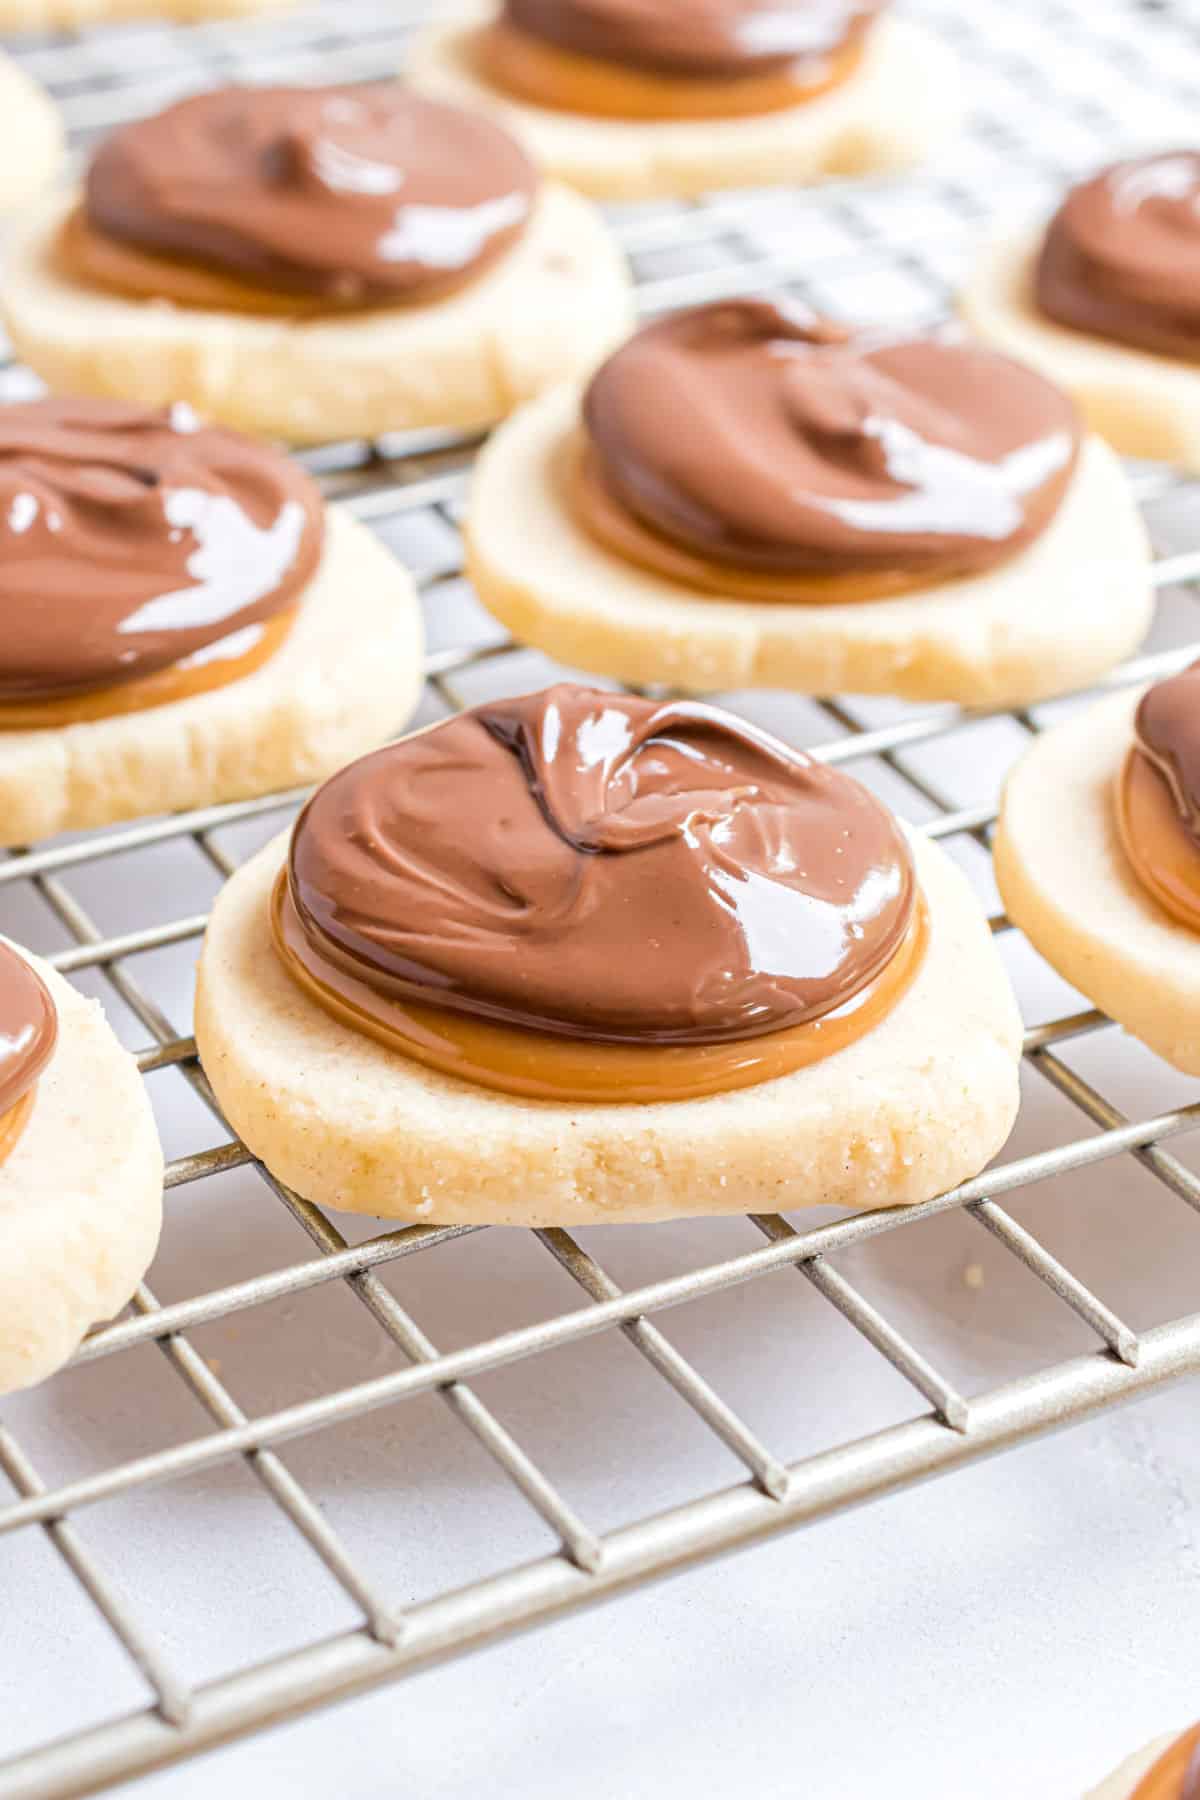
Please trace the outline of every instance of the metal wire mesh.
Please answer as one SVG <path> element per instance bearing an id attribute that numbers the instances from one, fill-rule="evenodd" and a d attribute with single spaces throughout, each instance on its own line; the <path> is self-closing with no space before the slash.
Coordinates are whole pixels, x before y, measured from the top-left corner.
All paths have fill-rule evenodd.
<path id="1" fill-rule="evenodd" d="M 622 1288 L 589 1245 L 564 1229 L 533 1234 L 578 1291 L 572 1303 L 441 1351 L 398 1298 L 388 1275 L 470 1232 L 425 1222 L 349 1240 L 330 1217 L 275 1181 L 227 1134 L 173 1157 L 167 1171 L 167 1234 L 178 1228 L 177 1207 L 233 1171 L 244 1171 L 249 1205 L 280 1208 L 312 1247 L 257 1271 L 248 1263 L 220 1285 L 161 1302 L 143 1285 L 125 1316 L 89 1337 L 74 1366 L 103 1365 L 116 1389 L 146 1381 L 155 1351 L 200 1408 L 177 1440 L 45 1483 L 13 1430 L 0 1423 L 0 1535 L 40 1531 L 136 1669 L 146 1700 L 121 1716 L 63 1721 L 63 1735 L 0 1764 L 0 1792 L 9 1797 L 89 1792 L 731 1548 L 819 1518 L 1200 1369 L 1200 1317 L 1158 1318 L 1138 1332 L 1000 1202 L 1003 1196 L 1052 1194 L 1056 1179 L 1128 1157 L 1185 1206 L 1200 1211 L 1200 1178 L 1164 1144 L 1200 1124 L 1200 1102 L 1126 1116 L 1070 1063 L 1071 1047 L 1110 1022 L 1074 1002 L 1028 1022 L 1026 1065 L 1078 1114 L 1079 1134 L 1005 1158 L 984 1175 L 921 1207 L 801 1223 L 764 1215 L 739 1226 L 734 1251 Z M 816 195 L 761 193 L 615 211 L 647 312 L 724 293 L 784 289 L 835 313 L 925 324 L 943 315 L 973 236 L 993 212 L 1029 206 L 1137 135 L 1185 135 L 1200 76 L 1185 10 L 1119 0 L 960 10 L 951 0 L 930 0 L 918 9 L 962 51 L 974 84 L 972 128 L 950 163 L 899 187 L 832 187 Z M 186 1022 L 159 994 L 157 954 L 192 951 L 204 925 L 203 901 L 264 834 L 285 824 L 299 796 L 294 793 L 101 831 L 13 854 L 0 863 L 0 924 L 20 938 L 58 934 L 51 961 L 111 1004 L 147 1076 L 182 1085 L 216 1115 Z M 346 1599 L 349 1624 L 197 1685 L 179 1673 L 154 1615 L 89 1545 L 89 1509 L 240 1460 Z M 285 1457 L 283 1447 L 336 1428 L 369 1430 L 369 1416 L 435 1394 L 552 1535 L 554 1550 L 530 1560 L 518 1548 L 482 1578 L 451 1570 L 432 1594 L 407 1604 L 363 1562 Z M 477 1390 L 490 1373 L 617 1331 L 741 1466 L 741 1478 L 605 1531 L 594 1526 Z M 918 1402 L 884 1430 L 844 1437 L 789 1461 L 674 1343 L 659 1315 L 793 1268 L 914 1391 Z M 350 79 L 390 72 L 422 7 L 342 0 L 259 27 L 138 28 L 23 44 L 21 58 L 59 96 L 77 142 L 193 88 L 228 79 Z M 950 1379 L 839 1266 L 852 1248 L 956 1212 L 990 1236 L 1081 1323 L 1089 1347 L 977 1393 Z M 462 583 L 456 523 L 472 445 L 431 439 L 328 446 L 305 457 L 329 493 L 369 521 L 419 570 L 432 636 L 422 717 L 550 678 L 548 663 L 504 639 Z M 726 702 L 857 770 L 979 874 L 994 817 L 994 795 L 964 803 L 924 753 L 954 746 L 981 723 L 952 709 L 739 695 Z M 271 1306 L 342 1283 L 388 1348 L 387 1370 L 332 1388 L 319 1377 L 287 1404 L 247 1410 L 195 1334 L 245 1315 L 250 1330 L 272 1331 Z M 1163 616 L 1151 649 L 1109 678 L 1115 686 L 1176 666 L 1192 655 L 1189 584 L 1200 581 L 1200 552 L 1186 548 L 1193 490 L 1162 469 L 1133 472 L 1162 551 L 1155 569 Z M 98 919 L 96 871 L 129 869 L 128 910 L 112 925 Z M 1058 709 L 1010 714 L 1006 755 Z M 29 392 L 30 376 L 10 364 L 0 375 L 5 398 Z M 171 904 L 165 916 L 143 917 L 147 892 Z M 779 1362 L 780 1344 L 762 1343 L 764 1374 Z"/>

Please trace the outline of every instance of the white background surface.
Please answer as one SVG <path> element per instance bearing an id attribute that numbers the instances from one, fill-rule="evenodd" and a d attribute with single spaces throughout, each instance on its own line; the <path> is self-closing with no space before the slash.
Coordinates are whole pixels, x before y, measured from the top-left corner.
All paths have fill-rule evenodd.
<path id="1" fill-rule="evenodd" d="M 1143 1740 L 1200 1714 L 1200 1442 L 1193 1385 L 181 1768 L 144 1783 L 153 1800 L 207 1800 L 213 1793 L 374 1797 L 756 1795 L 831 1800 L 1051 1800 L 1076 1795 Z M 975 43 L 969 62 L 980 126 L 942 165 L 903 190 L 831 206 L 818 197 L 755 196 L 744 211 L 743 253 L 810 254 L 803 291 L 848 314 L 917 318 L 969 252 L 970 232 L 952 189 L 984 214 L 1038 203 L 1062 176 L 1153 136 L 1187 142 L 1200 80 L 1200 14 L 1195 7 L 1018 3 L 960 11 L 950 0 L 920 9 Z M 356 1624 L 352 1608 L 240 1463 L 80 1514 L 80 1530 L 184 1679 L 199 1683 Z M 409 1602 L 551 1551 L 550 1534 L 434 1396 L 287 1447 L 285 1457 L 385 1594 Z M 605 1530 L 740 1479 L 740 1467 L 619 1336 L 601 1338 L 485 1378 L 478 1390 L 594 1529 Z M 794 1459 L 912 1415 L 913 1393 L 793 1271 L 664 1316 L 665 1331 L 780 1456 Z M 971 1221 L 955 1215 L 897 1234 L 839 1259 L 846 1273 L 955 1382 L 971 1393 L 1094 1346 L 1087 1331 Z M 146 1692 L 42 1535 L 0 1538 L 0 1757 L 144 1704 Z M 1018 1195 L 1010 1209 L 1136 1328 L 1200 1310 L 1200 1220 L 1127 1157 Z M 205 1432 L 209 1421 L 150 1346 L 64 1376 L 1 1410 L 47 1482 L 62 1480 Z M 401 1357 L 347 1290 L 332 1286 L 192 1334 L 249 1414 L 399 1367 Z M 443 1349 L 579 1304 L 579 1293 L 531 1236 L 491 1231 L 386 1270 L 383 1278 Z M 251 1171 L 175 1191 L 153 1290 L 167 1302 L 307 1257 L 310 1247 Z M 68 883 L 107 933 L 195 911 L 215 892 L 215 876 L 187 842 L 75 872 Z M 647 1281 L 760 1242 L 744 1221 L 581 1234 L 623 1286 Z M 1195 1087 L 1110 1030 L 1071 1044 L 1064 1056 L 1131 1116 L 1195 1098 Z M 962 805 L 989 799 L 1023 736 L 1012 721 L 989 721 L 912 754 L 910 763 Z M 1065 1143 L 1090 1128 L 1032 1071 L 1010 1156 Z M 217 1142 L 221 1134 L 174 1071 L 151 1079 L 169 1155 Z M 1001 940 L 1031 1024 L 1079 1004 L 1011 935 Z M 185 1031 L 194 945 L 137 958 L 137 973 Z M 0 927 L 44 950 L 67 937 L 36 895 L 4 891 Z M 740 697 L 745 709 L 799 742 L 821 742 L 830 725 L 802 703 Z M 453 544 L 447 521 L 430 514 L 388 534 L 415 566 L 436 566 Z M 491 634 L 465 593 L 449 590 L 429 620 L 435 644 Z M 648 277 L 720 266 L 705 246 L 642 259 Z M 511 658 L 477 678 L 516 691 L 544 678 L 536 658 Z M 1166 602 L 1155 644 L 1196 636 L 1195 600 Z M 1164 549 L 1197 543 L 1200 502 L 1159 521 Z M 929 810 L 886 768 L 860 770 L 912 818 Z M 98 977 L 85 978 L 132 1047 L 147 1039 Z M 993 906 L 986 857 L 969 843 L 955 848 Z M 157 41 L 141 32 L 106 41 L 115 60 Z M 1196 1168 L 1200 1137 L 1171 1147 Z M 227 833 L 240 852 L 267 833 Z"/>

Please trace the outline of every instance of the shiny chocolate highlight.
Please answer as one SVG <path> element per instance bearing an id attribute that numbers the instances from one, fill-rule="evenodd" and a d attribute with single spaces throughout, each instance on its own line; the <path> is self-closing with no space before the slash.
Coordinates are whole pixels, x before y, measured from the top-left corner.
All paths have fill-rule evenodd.
<path id="1" fill-rule="evenodd" d="M 1192 359 L 1200 355 L 1200 151 L 1181 150 L 1119 162 L 1070 190 L 1049 226 L 1034 270 L 1033 297 L 1039 310 L 1054 321 L 1078 331 L 1167 356 Z"/>
<path id="2" fill-rule="evenodd" d="M 866 596 L 989 569 L 1029 545 L 1052 520 L 1073 474 L 1082 432 L 1072 401 L 1036 373 L 987 349 L 935 339 L 850 333 L 807 312 L 758 299 L 710 304 L 656 321 L 639 332 L 598 370 L 585 396 L 583 415 L 592 476 L 653 543 L 662 542 L 661 572 L 679 575 L 679 552 L 755 576 L 868 577 Z"/>
<path id="3" fill-rule="evenodd" d="M 676 1046 L 737 1043 L 815 1021 L 848 1004 L 886 969 L 911 930 L 917 883 L 907 842 L 891 815 L 857 782 L 699 701 L 664 703 L 563 685 L 522 699 L 490 703 L 362 759 L 333 777 L 308 803 L 293 834 L 286 881 L 302 958 L 308 943 L 317 977 L 332 968 L 401 1005 L 421 1005 L 490 1023 L 599 1045 Z"/>
<path id="4" fill-rule="evenodd" d="M 503 129 L 488 120 L 418 96 L 393 82 L 325 88 L 231 87 L 196 95 L 117 131 L 98 149 L 88 173 L 84 208 L 88 228 L 163 259 L 164 294 L 170 295 L 170 260 L 222 272 L 261 289 L 339 307 L 425 302 L 442 297 L 480 275 L 516 241 L 532 213 L 539 178 L 527 155 Z"/>
<path id="5" fill-rule="evenodd" d="M 237 662 L 270 625 L 294 607 L 321 557 L 324 506 L 308 474 L 274 450 L 227 431 L 205 428 L 185 406 L 161 414 L 105 400 L 49 398 L 0 408 L 0 602 L 6 626 L 0 637 L 0 708 L 67 700 L 140 683 L 176 664 L 215 658 Z"/>

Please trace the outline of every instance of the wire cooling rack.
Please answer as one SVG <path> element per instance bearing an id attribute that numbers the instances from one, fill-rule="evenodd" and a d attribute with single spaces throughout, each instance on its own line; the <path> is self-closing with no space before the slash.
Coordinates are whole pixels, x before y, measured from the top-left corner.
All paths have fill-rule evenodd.
<path id="1" fill-rule="evenodd" d="M 71 1440 L 81 1371 L 96 1372 L 83 1397 L 92 1410 L 155 1384 L 164 1365 L 197 1405 L 173 1440 L 46 1474 L 24 1440 L 29 1398 L 7 1402 L 0 1424 L 0 1548 L 41 1533 L 127 1659 L 143 1697 L 132 1709 L 98 1718 L 63 1701 L 60 1736 L 24 1743 L 0 1767 L 4 1799 L 91 1792 L 634 1587 L 655 1577 L 951 1469 L 1200 1369 L 1200 1316 L 1158 1317 L 1138 1331 L 1010 1210 L 1019 1191 L 1034 1206 L 1071 1175 L 1119 1159 L 1200 1212 L 1200 1178 L 1165 1143 L 1200 1126 L 1200 1102 L 1126 1114 L 1070 1061 L 1074 1045 L 1115 1028 L 1069 996 L 1027 1023 L 1026 1069 L 1073 1110 L 1078 1127 L 923 1206 L 815 1222 L 764 1216 L 728 1224 L 730 1252 L 623 1286 L 605 1269 L 605 1234 L 531 1233 L 574 1287 L 567 1303 L 441 1352 L 397 1294 L 395 1276 L 442 1246 L 455 1257 L 471 1232 L 424 1223 L 348 1238 L 330 1216 L 277 1184 L 219 1124 L 189 1035 L 179 958 L 189 962 L 205 923 L 201 903 L 263 837 L 287 823 L 300 796 L 289 794 L 106 830 L 12 854 L 0 863 L 0 926 L 29 941 L 49 939 L 56 967 L 106 999 L 161 1104 L 164 1080 L 196 1101 L 204 1145 L 173 1156 L 167 1169 L 166 1243 L 222 1179 L 239 1172 L 247 1209 L 278 1209 L 309 1245 L 258 1268 L 229 1249 L 228 1280 L 161 1301 L 143 1285 L 125 1317 L 96 1331 L 45 1394 L 61 1393 L 55 1441 Z M 993 214 L 1044 204 L 1066 179 L 1143 137 L 1187 136 L 1200 88 L 1195 22 L 1185 6 L 1064 0 L 961 9 L 951 0 L 915 7 L 961 51 L 971 79 L 972 126 L 946 164 L 897 187 L 834 185 L 817 195 L 762 193 L 616 210 L 613 220 L 633 258 L 646 312 L 732 292 L 785 290 L 834 313 L 928 325 L 944 315 L 971 240 Z M 346 1624 L 193 1684 L 170 1655 L 170 1634 L 122 1560 L 119 1579 L 93 1538 L 103 1508 L 240 1462 L 341 1592 Z M 448 1567 L 432 1592 L 409 1602 L 362 1560 L 325 1500 L 297 1475 L 298 1442 L 329 1431 L 364 1432 L 424 1394 L 445 1402 L 449 1431 L 471 1435 L 555 1546 L 541 1556 L 504 1552 L 484 1575 Z M 515 1365 L 529 1377 L 545 1358 L 601 1333 L 619 1333 L 740 1467 L 740 1478 L 602 1531 L 477 1390 L 493 1372 Z M 17 54 L 59 97 L 77 143 L 195 87 L 226 79 L 353 79 L 391 72 L 422 7 L 339 0 L 255 27 L 137 28 L 23 43 Z M 667 1312 L 794 1269 L 912 1391 L 899 1419 L 866 1435 L 849 1431 L 790 1461 L 668 1335 Z M 328 446 L 305 457 L 330 494 L 368 521 L 419 571 L 432 637 L 422 718 L 549 679 L 550 664 L 502 638 L 464 587 L 456 526 L 472 445 L 428 439 Z M 952 1212 L 991 1238 L 1077 1320 L 1083 1348 L 976 1391 L 953 1379 L 843 1271 L 850 1251 Z M 998 718 L 880 703 L 739 695 L 725 701 L 866 777 L 961 859 L 983 886 L 995 792 L 964 802 L 944 776 L 963 742 Z M 362 1308 L 389 1367 L 331 1388 L 318 1353 L 299 1395 L 249 1412 L 217 1359 L 196 1346 L 210 1328 L 242 1323 L 251 1348 L 277 1326 L 280 1305 L 338 1284 Z M 1160 468 L 1131 471 L 1161 549 L 1154 576 L 1163 601 L 1157 640 L 1106 685 L 1126 684 L 1178 666 L 1193 655 L 1190 584 L 1200 581 L 1194 489 Z M 1006 759 L 1060 707 L 1004 716 Z M 31 391 L 31 377 L 9 364 L 0 375 L 6 399 Z M 401 1458 L 387 1481 L 410 1488 L 422 1476 Z M 21 1651 L 22 1618 L 3 1613 L 4 1636 Z M 764 1378 L 784 1347 L 761 1343 Z M 991 922 L 1006 949 L 1016 937 L 998 914 Z M 388 1511 L 386 1482 L 364 1504 Z M 591 1429 L 582 1405 L 566 1433 Z"/>

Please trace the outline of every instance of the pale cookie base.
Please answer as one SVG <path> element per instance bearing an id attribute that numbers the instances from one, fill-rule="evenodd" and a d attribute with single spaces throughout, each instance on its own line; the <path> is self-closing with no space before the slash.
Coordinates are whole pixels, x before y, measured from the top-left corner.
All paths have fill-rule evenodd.
<path id="1" fill-rule="evenodd" d="M 1032 297 L 1032 269 L 1042 237 L 1042 229 L 1015 239 L 1009 236 L 982 252 L 958 303 L 964 319 L 981 339 L 1029 364 L 1071 393 L 1091 427 L 1124 455 L 1170 462 L 1191 473 L 1200 473 L 1200 364 L 1132 348 L 1060 326 L 1036 312 Z"/>
<path id="2" fill-rule="evenodd" d="M 20 66 L 0 52 L 0 213 L 22 206 L 48 184 L 60 166 L 65 139 L 58 111 L 49 96 Z"/>
<path id="3" fill-rule="evenodd" d="M 553 111 L 512 100 L 474 75 L 465 47 L 469 33 L 494 14 L 495 6 L 478 5 L 461 11 L 454 25 L 433 27 L 415 41 L 404 70 L 413 85 L 433 95 L 491 113 L 518 136 L 548 171 L 595 198 L 632 200 L 695 195 L 718 188 L 804 183 L 827 177 L 904 171 L 923 160 L 961 124 L 963 79 L 957 60 L 937 39 L 915 25 L 888 17 L 875 25 L 858 69 L 839 87 L 794 109 L 735 119 L 621 121 Z"/>
<path id="4" fill-rule="evenodd" d="M 411 578 L 368 530 L 345 514 L 329 510 L 324 558 L 301 600 L 301 614 L 280 651 L 256 672 L 223 688 L 143 711 L 57 729 L 0 732 L 0 845 L 25 843 L 58 833 L 145 815 L 244 798 L 320 779 L 403 727 L 420 692 L 424 628 Z"/>
<path id="5" fill-rule="evenodd" d="M 1004 1143 L 1016 1115 L 1021 1027 L 1012 993 L 981 911 L 963 876 L 937 847 L 921 838 L 913 845 L 931 919 L 930 947 L 911 988 L 877 1029 L 824 1062 L 761 1086 L 713 1097 L 658 1105 L 581 1105 L 517 1100 L 432 1071 L 336 1023 L 297 988 L 272 951 L 266 902 L 287 845 L 280 837 L 235 875 L 217 900 L 200 963 L 195 1028 L 203 1065 L 229 1122 L 278 1177 L 313 1201 L 349 1211 L 437 1221 L 549 1226 L 831 1205 L 862 1208 L 919 1202 L 976 1173 Z"/>
<path id="6" fill-rule="evenodd" d="M 517 246 L 488 273 L 447 299 L 421 307 L 383 309 L 344 318 L 297 322 L 128 299 L 71 282 L 57 273 L 50 255 L 63 219 L 77 201 L 71 195 L 40 207 L 16 223 L 0 305 L 17 353 L 56 391 L 114 396 L 153 406 L 184 400 L 209 419 L 246 431 L 301 443 L 425 428 L 477 429 L 489 425 L 550 384 L 586 372 L 629 332 L 633 316 L 632 291 L 626 261 L 591 204 L 561 187 L 549 186 Z"/>
<path id="7" fill-rule="evenodd" d="M 1008 776 L 994 848 L 996 878 L 1010 918 L 1072 986 L 1174 1066 L 1190 1074 L 1200 1074 L 1200 936 L 1172 919 L 1137 882 L 1117 836 L 1112 786 L 1130 745 L 1139 691 L 1109 697 L 1040 737 Z"/>
<path id="8" fill-rule="evenodd" d="M 559 497 L 556 472 L 578 419 L 578 393 L 563 388 L 524 409 L 495 435 L 478 461 L 467 516 L 468 563 L 481 600 L 520 639 L 571 665 L 635 682 L 662 683 L 696 692 L 767 686 L 813 693 L 860 692 L 979 705 L 1010 705 L 1085 685 L 1138 646 L 1151 618 L 1150 553 L 1144 530 L 1116 457 L 1095 438 L 1085 445 L 1078 473 L 1054 521 L 1028 550 L 998 570 L 903 598 L 846 604 L 781 605 L 708 596 L 642 570 L 607 552 L 573 521 Z"/>
<path id="9" fill-rule="evenodd" d="M 1160 1738 L 1128 1759 L 1101 1784 L 1084 1796 L 1084 1800 L 1128 1800 L 1135 1792 L 1140 1782 L 1175 1740 L 1177 1734 L 1172 1733 Z"/>
<path id="10" fill-rule="evenodd" d="M 13 1153 L 0 1168 L 0 1395 L 35 1383 L 66 1362 L 91 1326 L 111 1317 L 128 1301 L 154 1256 L 161 1226 L 163 1159 L 146 1090 L 132 1057 L 118 1044 L 97 1002 L 85 998 L 37 958 L 23 952 L 49 987 L 59 1013 L 59 1039 L 54 1055 L 38 1085 L 33 1113 Z"/>
<path id="11" fill-rule="evenodd" d="M 277 11 L 294 4 L 294 0 L 0 0 L 0 32 L 69 30 L 113 22 L 157 18 L 188 22 L 205 19 L 242 17 Z"/>

